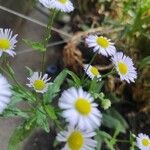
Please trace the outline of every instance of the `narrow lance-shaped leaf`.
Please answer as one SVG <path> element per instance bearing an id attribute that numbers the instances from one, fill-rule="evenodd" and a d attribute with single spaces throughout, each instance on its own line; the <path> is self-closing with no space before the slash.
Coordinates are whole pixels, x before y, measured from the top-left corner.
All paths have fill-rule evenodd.
<path id="1" fill-rule="evenodd" d="M 49 127 L 49 123 L 45 112 L 44 111 L 42 107 L 41 107 L 37 109 L 36 114 L 36 122 L 39 127 L 43 129 L 48 133 L 49 133 L 50 129 Z"/>
<path id="2" fill-rule="evenodd" d="M 53 83 L 54 84 L 49 85 L 48 90 L 44 95 L 44 102 L 48 103 L 46 102 L 52 102 L 52 100 L 56 97 L 58 92 L 60 91 L 60 87 L 63 83 L 67 75 L 67 74 L 66 70 L 63 70 L 55 79 Z"/>
<path id="3" fill-rule="evenodd" d="M 73 72 L 68 70 L 65 71 L 69 74 L 67 75 L 70 75 L 75 83 L 78 87 L 81 85 L 81 81 L 79 77 Z"/>
<path id="4" fill-rule="evenodd" d="M 24 125 L 21 126 L 16 128 L 9 141 L 8 148 L 8 150 L 18 150 L 19 144 L 21 142 L 27 137 L 28 137 L 33 130 L 34 126 L 30 127 L 30 129 L 26 130 L 28 129 L 25 129 Z"/>
<path id="5" fill-rule="evenodd" d="M 107 114 L 103 113 L 103 122 L 102 120 L 103 125 L 109 128 L 116 129 L 117 126 L 119 130 L 119 131 L 123 133 L 127 132 L 126 131 L 126 127 L 125 129 L 124 125 L 121 124 L 119 120 L 118 120 L 114 117 L 110 116 L 110 114 Z"/>
<path id="6" fill-rule="evenodd" d="M 46 51 L 45 47 L 44 47 L 43 43 L 39 42 L 36 42 L 25 39 L 22 40 L 30 47 L 37 51 L 41 52 Z"/>

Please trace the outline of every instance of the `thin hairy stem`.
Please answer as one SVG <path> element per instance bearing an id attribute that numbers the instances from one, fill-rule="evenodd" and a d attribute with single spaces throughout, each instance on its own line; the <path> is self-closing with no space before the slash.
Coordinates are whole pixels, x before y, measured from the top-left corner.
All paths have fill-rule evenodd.
<path id="1" fill-rule="evenodd" d="M 48 44 L 48 42 L 51 37 L 52 27 L 54 20 L 55 17 L 57 12 L 58 11 L 54 10 L 53 9 L 52 16 L 50 16 L 48 21 L 47 28 L 45 32 L 45 36 L 43 40 L 43 44 L 45 48 L 46 49 Z M 45 64 L 46 50 L 42 53 L 42 74 L 44 71 Z"/>

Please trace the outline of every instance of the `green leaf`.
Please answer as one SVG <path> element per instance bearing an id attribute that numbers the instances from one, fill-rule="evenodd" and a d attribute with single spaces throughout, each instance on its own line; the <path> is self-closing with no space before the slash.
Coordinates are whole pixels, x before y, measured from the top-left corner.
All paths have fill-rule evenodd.
<path id="1" fill-rule="evenodd" d="M 107 110 L 107 114 L 104 113 L 103 116 L 103 123 L 106 127 L 116 129 L 116 127 L 118 128 L 118 132 L 120 132 L 125 133 L 127 128 L 128 128 L 128 124 L 127 123 L 121 114 L 114 109 L 110 108 L 111 109 Z"/>
<path id="2" fill-rule="evenodd" d="M 52 101 L 57 95 L 60 90 L 60 88 L 64 81 L 67 75 L 67 74 L 66 70 L 63 70 L 55 79 L 53 83 L 54 84 L 49 85 L 48 90 L 44 95 L 44 102 L 48 103 L 46 102 L 52 102 Z"/>
<path id="3" fill-rule="evenodd" d="M 38 110 L 37 108 L 36 115 L 36 121 L 37 125 L 43 129 L 48 133 L 50 132 L 49 124 L 47 118 L 46 114 L 45 113 L 45 112 L 41 106 Z"/>
<path id="4" fill-rule="evenodd" d="M 25 68 L 26 68 L 30 76 L 34 75 L 33 74 L 33 73 L 32 69 L 26 66 Z"/>
<path id="5" fill-rule="evenodd" d="M 81 81 L 79 77 L 73 72 L 68 70 L 66 70 L 67 74 L 71 76 L 74 82 L 75 82 L 77 86 L 78 88 L 81 84 Z"/>
<path id="6" fill-rule="evenodd" d="M 116 119 L 116 118 L 109 115 L 110 114 L 105 114 L 104 112 L 103 117 L 103 122 L 102 120 L 103 125 L 109 128 L 116 129 L 116 126 L 118 128 L 120 132 L 125 133 L 126 129 L 120 122 L 120 121 Z"/>
<path id="7" fill-rule="evenodd" d="M 28 45 L 28 46 L 37 51 L 42 52 L 46 51 L 46 49 L 43 44 L 44 43 L 38 42 L 36 42 L 25 39 L 22 40 Z"/>
<path id="8" fill-rule="evenodd" d="M 139 67 L 140 69 L 144 68 L 146 65 L 150 65 L 150 56 L 148 56 L 143 59 L 142 60 L 141 62 L 140 60 Z"/>
<path id="9" fill-rule="evenodd" d="M 95 137 L 96 141 L 98 141 L 97 144 L 96 150 L 100 150 L 103 142 L 105 142 L 105 140 L 109 140 L 109 142 L 112 138 L 113 137 L 104 131 L 102 131 L 98 129 L 97 128 L 96 133 L 97 133 Z"/>
<path id="10" fill-rule="evenodd" d="M 34 98 L 35 99 L 33 96 L 29 97 L 30 94 L 29 92 L 28 94 L 29 94 L 28 96 L 27 94 L 28 91 L 27 91 L 26 92 L 25 91 L 20 88 L 20 87 L 16 85 L 17 86 L 12 86 L 12 94 L 13 94 L 11 98 L 11 102 L 10 100 L 9 106 L 14 106 L 18 103 L 22 101 L 29 100 L 30 102 L 31 97 L 33 99 Z"/>
<path id="11" fill-rule="evenodd" d="M 66 82 L 67 80 L 67 84 L 70 88 L 71 87 L 77 86 L 78 87 L 72 79 L 68 79 L 67 77 Z"/>
<path id="12" fill-rule="evenodd" d="M 102 141 L 103 143 L 101 136 L 100 138 L 99 134 L 96 134 L 95 138 L 93 138 L 97 141 L 96 150 L 100 150 L 102 146 Z"/>
<path id="13" fill-rule="evenodd" d="M 97 79 L 95 77 L 91 82 L 89 91 L 91 91 L 97 93 L 97 85 L 98 87 L 97 83 Z"/>
<path id="14" fill-rule="evenodd" d="M 16 104 L 22 101 L 23 101 L 24 96 L 19 93 L 15 92 L 13 92 L 13 97 L 12 95 L 11 100 L 9 104 L 10 107 L 16 106 Z"/>
<path id="15" fill-rule="evenodd" d="M 102 81 L 98 82 L 96 78 L 91 81 L 91 82 L 89 91 L 93 93 L 99 93 L 101 89 L 104 84 L 104 82 Z"/>
<path id="16" fill-rule="evenodd" d="M 111 139 L 112 138 L 111 135 L 110 135 L 104 131 L 99 130 L 97 133 L 102 139 Z"/>
<path id="17" fill-rule="evenodd" d="M 34 128 L 34 126 L 32 126 L 29 130 L 25 129 L 24 124 L 21 126 L 16 128 L 11 137 L 9 141 L 8 148 L 8 150 L 17 150 L 20 142 L 21 142 L 27 137 L 28 137 L 33 130 Z"/>
<path id="18" fill-rule="evenodd" d="M 14 108 L 8 107 L 8 109 L 7 107 L 3 113 L 3 117 L 11 117 L 18 116 L 24 118 L 29 118 L 28 114 L 25 112 L 24 112 L 18 108 Z"/>
<path id="19" fill-rule="evenodd" d="M 52 120 L 56 120 L 57 118 L 54 107 L 49 105 L 45 105 L 45 109 L 47 113 Z"/>
<path id="20" fill-rule="evenodd" d="M 10 73 L 13 75 L 15 74 L 14 71 L 11 66 L 7 64 L 7 67 Z"/>
<path id="21" fill-rule="evenodd" d="M 110 115 L 111 113 L 111 117 L 112 116 L 118 120 L 119 122 L 120 120 L 120 122 L 122 125 L 122 127 L 123 125 L 125 129 L 129 128 L 128 124 L 121 114 L 116 110 L 112 108 L 111 107 L 108 111 Z"/>
<path id="22" fill-rule="evenodd" d="M 29 91 L 25 88 L 23 87 L 21 88 L 17 85 L 13 85 L 12 89 L 13 93 L 13 100 L 17 100 L 17 98 L 28 101 L 32 102 L 37 100 L 36 99 L 34 95 Z"/>
<path id="23" fill-rule="evenodd" d="M 104 140 L 107 145 L 107 146 L 109 149 L 110 150 L 115 150 L 115 149 L 112 144 L 111 144 L 109 140 L 106 139 Z"/>

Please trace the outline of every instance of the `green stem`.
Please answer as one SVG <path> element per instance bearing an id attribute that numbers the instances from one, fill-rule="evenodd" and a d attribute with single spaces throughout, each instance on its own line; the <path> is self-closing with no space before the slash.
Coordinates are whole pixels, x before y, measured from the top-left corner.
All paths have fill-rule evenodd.
<path id="1" fill-rule="evenodd" d="M 45 63 L 45 61 L 46 51 L 42 53 L 42 73 L 44 73 Z"/>
<path id="2" fill-rule="evenodd" d="M 19 111 L 15 110 L 9 108 L 4 109 L 7 111 L 15 112 L 13 113 L 19 113 L 17 112 Z M 33 111 L 31 110 L 21 110 L 22 112 L 27 113 L 31 113 Z"/>
<path id="3" fill-rule="evenodd" d="M 11 75 L 4 69 L 0 66 L 0 70 L 5 74 L 11 79 L 13 80 Z"/>
<path id="4" fill-rule="evenodd" d="M 27 92 L 27 90 L 15 79 L 14 75 L 11 72 L 9 72 L 9 69 L 7 68 L 7 65 L 6 65 L 6 69 L 3 69 L 0 65 L 0 70 L 5 73 L 13 81 L 17 84 L 18 87 L 20 87 L 20 89 L 22 89 L 27 95 L 32 98 L 32 94 L 31 93 Z M 7 70 L 6 69 L 7 69 Z M 33 100 L 34 100 L 34 99 Z"/>
<path id="5" fill-rule="evenodd" d="M 108 73 L 103 75 L 99 78 L 105 78 L 109 75 L 112 75 L 116 73 L 117 72 L 113 69 Z"/>
<path id="6" fill-rule="evenodd" d="M 42 104 L 45 111 L 49 118 L 52 119 L 52 118 L 45 104 L 44 105 L 44 101 Z M 54 122 L 57 127 L 61 130 L 63 130 L 61 126 L 60 127 L 60 122 L 58 120 L 54 119 L 53 119 Z"/>
<path id="7" fill-rule="evenodd" d="M 58 128 L 58 129 L 62 130 L 64 129 L 60 126 L 60 122 L 58 120 L 54 120 L 54 122 Z"/>
<path id="8" fill-rule="evenodd" d="M 53 9 L 52 16 L 50 16 L 48 21 L 47 28 L 45 32 L 45 36 L 43 40 L 43 43 L 45 50 L 42 55 L 42 74 L 44 71 L 45 63 L 46 51 L 48 42 L 51 37 L 51 34 L 52 30 L 51 29 L 54 21 L 55 15 L 56 17 L 57 12 L 58 11 L 54 10 Z"/>
<path id="9" fill-rule="evenodd" d="M 116 139 L 118 143 L 130 143 L 130 141 L 126 140 L 122 140 Z"/>

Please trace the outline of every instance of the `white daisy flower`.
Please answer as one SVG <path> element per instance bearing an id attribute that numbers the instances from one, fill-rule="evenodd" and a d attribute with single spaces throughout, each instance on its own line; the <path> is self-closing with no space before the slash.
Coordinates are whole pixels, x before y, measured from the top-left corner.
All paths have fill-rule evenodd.
<path id="1" fill-rule="evenodd" d="M 77 129 L 79 128 L 75 128 L 71 126 L 69 126 L 67 131 L 63 131 L 58 134 L 56 138 L 58 142 L 59 141 L 62 142 L 66 142 L 65 147 L 61 149 L 64 150 L 95 150 L 95 149 L 97 142 L 91 138 L 96 135 L 96 133 L 92 131 Z"/>
<path id="2" fill-rule="evenodd" d="M 139 136 L 136 138 L 137 143 L 136 141 L 136 143 L 137 147 L 142 150 L 150 150 L 150 139 L 148 135 L 141 133 L 137 135 Z"/>
<path id="3" fill-rule="evenodd" d="M 87 65 L 84 65 L 84 69 L 87 75 L 93 80 L 95 77 L 98 78 L 99 82 L 101 79 L 100 77 L 101 77 L 100 73 L 96 67 L 90 65 L 89 67 L 89 64 L 85 64 Z"/>
<path id="4" fill-rule="evenodd" d="M 59 100 L 59 107 L 64 110 L 62 114 L 62 115 L 66 120 L 68 122 L 72 125 L 75 126 L 75 125 L 81 129 L 88 129 L 92 130 L 99 127 L 101 124 L 101 120 L 102 116 L 101 112 L 97 109 L 97 104 L 93 102 L 94 100 L 90 93 L 84 92 L 82 88 L 77 89 L 73 87 L 63 92 Z"/>
<path id="5" fill-rule="evenodd" d="M 46 7 L 50 9 L 55 9 L 59 10 L 63 12 L 70 12 L 74 10 L 74 7 L 71 1 L 69 0 L 39 0 L 40 2 L 41 3 Z"/>
<path id="6" fill-rule="evenodd" d="M 98 52 L 98 54 L 101 54 L 107 57 L 110 56 L 112 56 L 114 53 L 115 55 L 116 49 L 114 45 L 115 44 L 109 41 L 111 40 L 106 38 L 106 37 L 94 35 L 90 35 L 86 38 L 86 42 L 88 46 L 88 47 L 92 48 L 93 46 L 93 51 L 96 52 Z"/>
<path id="7" fill-rule="evenodd" d="M 13 51 L 16 46 L 17 40 L 16 41 L 17 34 L 13 35 L 13 31 L 12 33 L 11 29 L 4 29 L 0 28 L 0 57 L 2 56 L 3 52 L 7 53 L 11 56 L 13 57 L 13 56 L 17 54 Z"/>
<path id="8" fill-rule="evenodd" d="M 11 98 L 12 93 L 10 89 L 10 84 L 9 86 L 8 82 L 5 77 L 3 77 L 0 73 L 0 115 L 2 113 L 7 106 L 10 101 L 10 96 Z"/>
<path id="9" fill-rule="evenodd" d="M 28 84 L 27 85 L 27 86 L 32 87 L 33 87 L 36 92 L 41 93 L 45 93 L 48 89 L 49 84 L 52 84 L 51 82 L 49 83 L 47 82 L 52 78 L 48 78 L 48 74 L 45 74 L 42 78 L 42 73 L 40 72 L 41 73 L 37 72 L 34 72 L 32 76 L 29 78 L 27 79 L 31 82 Z"/>
<path id="10" fill-rule="evenodd" d="M 133 82 L 135 82 L 133 81 L 137 78 L 137 74 L 136 69 L 133 65 L 134 65 L 131 58 L 127 56 L 126 56 L 121 52 L 119 52 L 115 54 L 112 58 L 112 60 L 120 77 L 122 81 L 123 80 L 126 80 L 128 83 Z"/>

